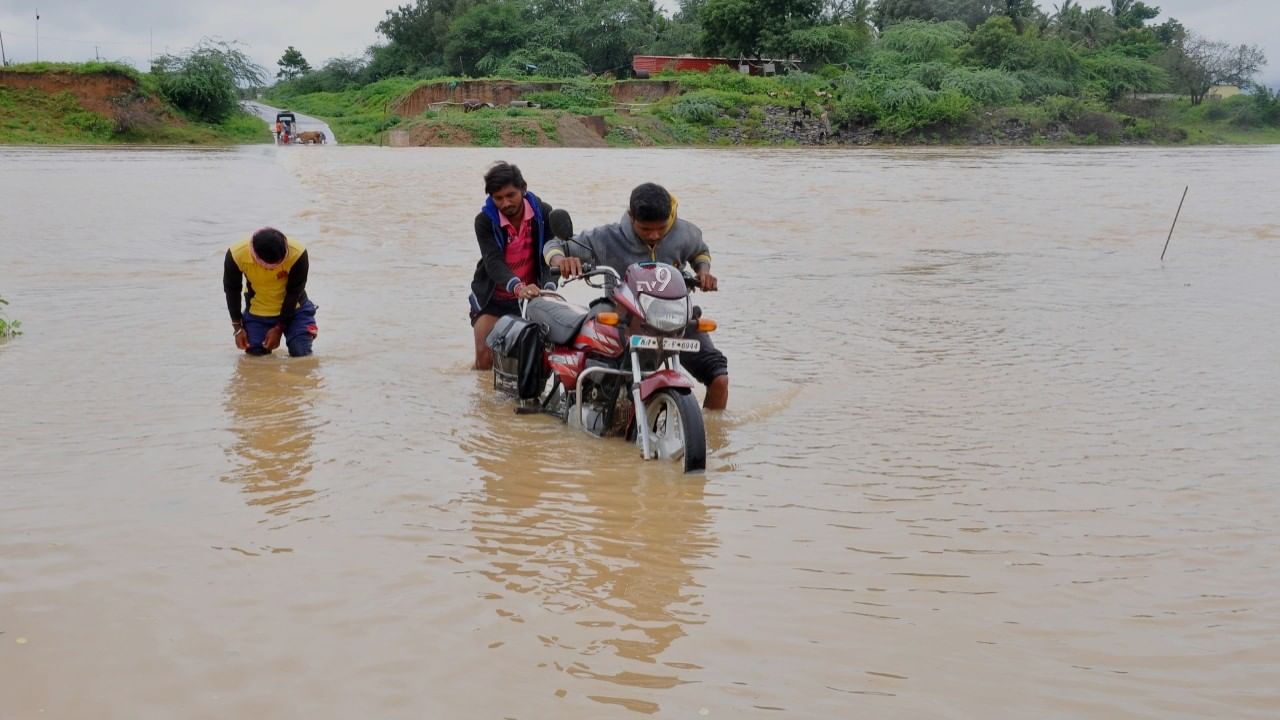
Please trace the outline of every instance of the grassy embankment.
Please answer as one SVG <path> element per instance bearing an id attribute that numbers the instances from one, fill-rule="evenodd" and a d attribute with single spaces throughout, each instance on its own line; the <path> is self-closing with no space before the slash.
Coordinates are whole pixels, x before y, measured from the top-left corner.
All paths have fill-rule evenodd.
<path id="1" fill-rule="evenodd" d="M 419 81 L 397 78 L 346 91 L 292 95 L 276 92 L 268 101 L 326 120 L 345 144 L 378 144 L 389 130 L 404 130 L 435 144 L 491 146 L 559 144 L 555 124 L 564 115 L 602 117 L 608 130 L 605 140 L 614 146 L 794 145 L 811 143 L 821 111 L 827 109 L 834 141 L 883 144 L 1019 145 L 1208 144 L 1280 144 L 1280 128 L 1257 121 L 1250 112 L 1252 98 L 1242 96 L 1193 106 L 1186 100 L 1118 101 L 1108 104 L 1096 99 L 1053 95 L 993 106 L 959 98 L 957 108 L 939 110 L 941 121 L 929 124 L 883 112 L 876 123 L 858 123 L 859 97 L 841 98 L 840 81 L 809 73 L 768 79 L 719 72 L 659 76 L 679 83 L 679 93 L 651 103 L 627 107 L 612 102 L 609 81 L 569 80 L 558 91 L 530 93 L 525 99 L 539 104 L 541 109 L 497 108 L 465 113 L 455 106 L 404 119 L 393 114 L 396 100 L 421 86 L 462 80 L 450 77 Z M 786 109 L 804 103 L 816 114 L 805 122 L 809 131 L 794 129 Z M 527 77 L 518 82 L 538 82 Z"/>
<path id="2" fill-rule="evenodd" d="M 266 123 L 255 116 L 239 112 L 218 125 L 192 121 L 167 103 L 159 92 L 154 77 L 119 64 L 90 62 L 78 64 L 58 63 L 33 63 L 0 69 L 0 144 L 242 144 L 271 142 Z M 5 74 L 15 76 L 34 87 L 5 87 Z"/>

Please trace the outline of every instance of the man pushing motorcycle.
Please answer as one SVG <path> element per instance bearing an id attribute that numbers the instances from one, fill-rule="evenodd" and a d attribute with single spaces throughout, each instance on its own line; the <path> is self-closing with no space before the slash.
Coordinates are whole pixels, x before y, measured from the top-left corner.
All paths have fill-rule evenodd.
<path id="1" fill-rule="evenodd" d="M 582 260 L 611 267 L 620 272 L 632 264 L 653 261 L 666 263 L 682 269 L 688 264 L 696 274 L 698 287 L 710 293 L 718 289 L 718 281 L 711 271 L 711 255 L 698 226 L 677 217 L 678 202 L 665 188 L 653 183 L 645 183 L 632 190 L 628 210 L 618 223 L 606 225 L 582 232 L 570 240 L 555 238 L 546 245 L 544 255 L 548 265 L 558 269 L 565 280 L 576 277 L 583 272 Z M 727 359 L 713 344 L 709 335 L 691 327 L 687 336 L 700 340 L 700 351 L 681 353 L 681 365 L 697 380 L 707 387 L 704 409 L 723 410 L 727 405 L 729 386 Z"/>

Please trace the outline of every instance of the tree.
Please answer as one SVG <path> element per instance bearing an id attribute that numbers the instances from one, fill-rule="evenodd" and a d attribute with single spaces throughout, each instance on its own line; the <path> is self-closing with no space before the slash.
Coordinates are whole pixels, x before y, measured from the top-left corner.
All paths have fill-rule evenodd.
<path id="1" fill-rule="evenodd" d="M 1163 69 L 1146 61 L 1108 50 L 1085 58 L 1085 67 L 1092 79 L 1111 102 L 1129 93 L 1152 92 L 1165 89 L 1168 83 L 1168 77 Z"/>
<path id="2" fill-rule="evenodd" d="M 499 75 L 516 76 L 532 74 L 544 77 L 565 78 L 583 75 L 586 71 L 586 66 L 583 60 L 576 55 L 564 51 L 534 46 L 517 50 L 505 58 L 498 70 Z"/>
<path id="3" fill-rule="evenodd" d="M 1161 64 L 1171 75 L 1175 87 L 1189 96 L 1193 105 L 1199 105 L 1215 85 L 1247 86 L 1267 63 L 1264 53 L 1259 47 L 1246 45 L 1232 46 L 1226 43 L 1212 41 L 1199 35 L 1188 33 L 1182 40 L 1170 48 L 1161 59 Z"/>
<path id="4" fill-rule="evenodd" d="M 458 69 L 460 73 L 467 75 L 490 72 L 497 69 L 506 56 L 525 45 L 526 37 L 526 25 L 519 6 L 512 2 L 495 2 L 490 4 L 473 6 L 450 22 L 445 41 L 444 52 L 445 67 Z"/>
<path id="5" fill-rule="evenodd" d="M 300 52 L 294 46 L 289 46 L 277 62 L 280 69 L 277 74 L 277 79 L 291 80 L 310 72 L 312 68 Z"/>
<path id="6" fill-rule="evenodd" d="M 582 0 L 581 12 L 572 19 L 569 49 L 582 57 L 594 72 L 625 72 L 629 70 L 633 55 L 656 40 L 663 17 L 651 0 Z"/>
<path id="7" fill-rule="evenodd" d="M 870 29 L 865 25 L 856 25 L 852 23 L 837 23 L 820 25 L 791 31 L 788 35 L 778 41 L 780 50 L 789 56 L 794 55 L 810 63 L 837 64 L 847 62 L 870 43 Z"/>
<path id="8" fill-rule="evenodd" d="M 1050 27 L 1054 34 L 1069 42 L 1092 48 L 1103 47 L 1115 38 L 1117 31 L 1115 19 L 1108 10 L 1102 7 L 1092 7 L 1086 10 L 1079 4 L 1070 0 L 1064 0 L 1062 4 L 1055 7 L 1055 13 L 1052 17 Z"/>
<path id="9" fill-rule="evenodd" d="M 205 41 L 180 55 L 162 55 L 153 61 L 152 68 L 157 77 L 162 94 L 179 109 L 198 120 L 214 123 L 222 122 L 238 110 L 238 87 L 263 85 L 266 77 L 266 70 L 254 63 L 232 43 Z"/>
<path id="10" fill-rule="evenodd" d="M 1138 29 L 1144 27 L 1147 20 L 1151 20 L 1159 16 L 1161 11 L 1159 7 L 1150 7 L 1140 0 L 1111 0 L 1111 13 L 1118 28 L 1122 30 Z"/>
<path id="11" fill-rule="evenodd" d="M 697 22 L 686 17 L 682 11 L 669 20 L 660 21 L 656 37 L 654 41 L 643 48 L 644 54 L 661 55 L 678 55 L 696 52 L 701 38 L 701 25 Z"/>
<path id="12" fill-rule="evenodd" d="M 1163 23 L 1153 28 L 1153 31 L 1157 40 L 1166 46 L 1172 46 L 1183 41 L 1187 35 L 1187 31 L 1184 25 L 1175 19 L 1170 18 Z"/>
<path id="13" fill-rule="evenodd" d="M 1020 38 L 1012 20 L 1005 16 L 993 16 L 977 28 L 970 38 L 969 47 L 965 54 L 967 59 L 979 65 L 990 68 L 1015 69 L 1024 69 L 1033 64 L 1019 59 L 1021 47 L 1019 42 Z"/>
<path id="14" fill-rule="evenodd" d="M 674 19 L 669 20 L 662 15 L 651 0 L 523 0 L 530 42 L 546 47 L 570 52 L 585 60 L 589 68 L 596 72 L 627 72 L 634 54 L 646 51 L 661 54 L 689 52 L 694 50 L 700 30 L 695 20 L 698 10 L 696 3 L 687 3 Z"/>
<path id="15" fill-rule="evenodd" d="M 415 0 L 413 4 L 386 11 L 384 19 L 375 28 L 394 45 L 398 45 L 405 57 L 416 66 L 439 66 L 443 64 L 445 46 L 451 20 L 463 10 L 466 0 Z"/>
<path id="16" fill-rule="evenodd" d="M 765 51 L 783 51 L 787 37 L 792 31 L 806 29 L 819 24 L 824 5 L 823 0 L 707 0 L 698 14 L 704 30 L 703 45 L 708 52 L 758 57 Z"/>
<path id="17" fill-rule="evenodd" d="M 894 24 L 909 20 L 942 21 L 962 21 L 972 29 L 993 15 L 1003 11 L 1006 5 L 1005 0 L 878 0 L 871 16 L 875 24 L 881 31 Z"/>
<path id="18" fill-rule="evenodd" d="M 1032 20 L 1039 12 L 1034 0 L 1006 0 L 1002 11 L 1013 23 L 1019 35 L 1025 31 L 1028 22 Z"/>

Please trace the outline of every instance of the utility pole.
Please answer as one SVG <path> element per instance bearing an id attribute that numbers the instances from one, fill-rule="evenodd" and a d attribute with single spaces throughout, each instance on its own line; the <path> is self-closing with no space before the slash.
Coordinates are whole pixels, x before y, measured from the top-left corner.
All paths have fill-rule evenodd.
<path id="1" fill-rule="evenodd" d="M 149 66 L 152 66 L 154 62 L 153 43 L 154 39 L 153 34 L 153 28 L 149 28 Z"/>
<path id="2" fill-rule="evenodd" d="M 39 62 L 39 23 L 40 17 L 39 12 L 37 7 L 35 19 L 36 21 L 36 62 Z"/>
<path id="3" fill-rule="evenodd" d="M 96 44 L 95 47 L 95 58 L 96 62 L 101 60 L 99 52 L 99 48 Z"/>
<path id="4" fill-rule="evenodd" d="M 0 67 L 4 67 L 8 65 L 6 55 L 5 57 L 4 49 L 2 32 L 0 32 Z"/>

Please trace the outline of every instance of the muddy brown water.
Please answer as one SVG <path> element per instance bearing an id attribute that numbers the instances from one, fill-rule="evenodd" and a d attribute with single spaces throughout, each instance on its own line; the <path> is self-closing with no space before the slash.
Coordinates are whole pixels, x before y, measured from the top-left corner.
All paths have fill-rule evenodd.
<path id="1" fill-rule="evenodd" d="M 311 148 L 229 150 L 0 149 L 0 290 L 27 334 L 0 346 L 0 718 L 857 718 L 1273 718 L 1280 714 L 1279 339 L 1280 149 L 804 152 Z M 469 367 L 465 291 L 477 254 L 471 230 L 488 161 L 519 161 L 536 191 L 586 225 L 617 220 L 631 184 L 648 179 L 668 184 L 713 247 L 723 292 L 700 298 L 732 363 L 732 411 L 709 420 L 710 470 L 699 478 L 639 459 L 628 445 L 572 435 L 550 418 L 517 417 Z M 231 241 L 271 223 L 308 243 L 321 333 L 313 359 L 243 359 L 234 350 L 220 290 L 221 256 Z M 1185 183 L 1193 186 L 1165 264 L 1157 259 Z"/>

